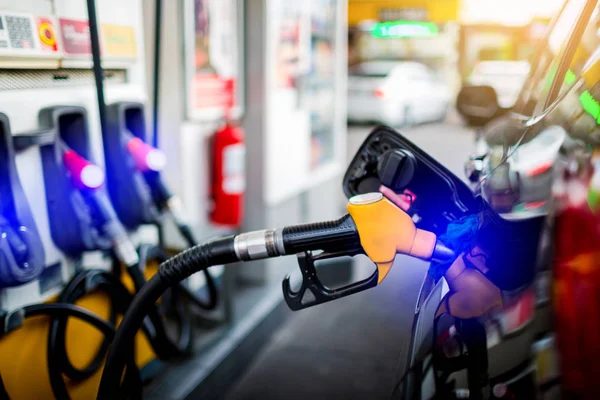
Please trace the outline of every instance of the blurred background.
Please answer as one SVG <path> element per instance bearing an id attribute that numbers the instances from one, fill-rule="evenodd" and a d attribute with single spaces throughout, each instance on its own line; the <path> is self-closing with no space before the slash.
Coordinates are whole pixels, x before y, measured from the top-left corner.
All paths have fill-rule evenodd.
<path id="1" fill-rule="evenodd" d="M 503 108 L 513 105 L 529 72 L 529 60 L 562 0 L 164 0 L 160 9 L 150 0 L 103 0 L 97 2 L 107 104 L 125 101 L 142 103 L 148 131 L 156 123 L 157 144 L 168 160 L 161 176 L 182 202 L 190 228 L 201 241 L 217 235 L 333 219 L 345 214 L 346 199 L 340 181 L 358 148 L 373 128 L 381 123 L 395 128 L 464 180 L 463 164 L 475 147 L 475 131 L 454 110 L 455 99 L 462 85 L 492 85 Z M 193 357 L 165 364 L 145 390 L 147 398 L 229 398 L 233 399 L 280 398 L 388 398 L 398 379 L 398 366 L 406 356 L 414 306 L 428 264 L 399 256 L 389 278 L 376 289 L 293 314 L 282 301 L 281 279 L 298 266 L 293 256 L 212 269 L 222 298 L 218 310 L 197 314 Z M 0 0 L 0 111 L 9 117 L 13 134 L 38 128 L 38 111 L 47 106 L 73 104 L 87 109 L 91 153 L 101 167 L 105 158 L 93 81 L 88 19 L 85 0 Z M 0 290 L 0 305 L 6 310 L 54 297 L 73 274 L 73 261 L 55 246 L 48 227 L 46 205 L 34 199 L 43 197 L 42 166 L 28 153 L 17 154 L 17 166 L 47 253 L 46 264 L 60 263 L 45 283 Z M 245 150 L 234 154 L 235 172 L 244 176 L 235 193 L 243 194 L 243 208 L 226 210 L 225 222 L 214 217 L 214 209 L 225 207 L 214 197 L 215 135 L 227 120 L 244 131 Z M 333 261 L 318 271 L 323 281 L 333 288 L 364 277 L 373 269 L 368 260 L 357 257 Z M 174 250 L 186 247 L 169 221 L 162 225 L 165 244 Z M 187 282 L 198 293 L 206 292 L 206 279 L 198 273 Z M 150 229 L 137 235 L 154 241 L 158 234 Z"/>

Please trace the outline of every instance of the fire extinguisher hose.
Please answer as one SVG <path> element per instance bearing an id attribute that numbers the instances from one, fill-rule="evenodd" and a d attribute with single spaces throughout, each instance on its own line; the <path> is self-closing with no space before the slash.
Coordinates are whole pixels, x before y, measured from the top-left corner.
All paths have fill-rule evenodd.
<path id="1" fill-rule="evenodd" d="M 216 265 L 269 258 L 315 250 L 332 251 L 347 250 L 352 246 L 361 249 L 357 228 L 349 215 L 337 220 L 289 227 L 283 229 L 255 231 L 211 240 L 188 249 L 161 264 L 159 272 L 146 283 L 135 297 L 117 331 L 109 352 L 99 389 L 98 398 L 113 400 L 120 392 L 120 380 L 127 361 L 127 349 L 132 348 L 134 338 L 146 315 L 165 291 L 195 273 Z"/>

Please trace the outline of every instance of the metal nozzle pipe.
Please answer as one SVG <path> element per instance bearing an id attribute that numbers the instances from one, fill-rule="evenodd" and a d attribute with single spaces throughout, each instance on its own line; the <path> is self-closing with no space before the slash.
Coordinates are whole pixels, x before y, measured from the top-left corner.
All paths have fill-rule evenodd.
<path id="1" fill-rule="evenodd" d="M 448 247 L 443 243 L 437 239 L 431 258 L 432 261 L 440 263 L 446 262 L 455 259 L 456 255 L 454 251 Z"/>

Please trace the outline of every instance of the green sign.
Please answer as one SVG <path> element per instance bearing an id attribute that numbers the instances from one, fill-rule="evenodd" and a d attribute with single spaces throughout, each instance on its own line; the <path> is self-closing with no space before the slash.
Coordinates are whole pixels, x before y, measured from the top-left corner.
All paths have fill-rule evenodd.
<path id="1" fill-rule="evenodd" d="M 595 119 L 598 124 L 600 124 L 600 104 L 592 95 L 587 89 L 580 95 L 579 100 L 584 110 L 591 116 Z M 565 74 L 565 84 L 570 86 L 576 82 L 577 78 L 576 74 L 569 70 Z"/>
<path id="2" fill-rule="evenodd" d="M 581 104 L 584 110 L 595 119 L 598 124 L 600 124 L 600 105 L 598 102 L 591 94 L 587 89 L 581 95 L 579 98 Z"/>
<path id="3" fill-rule="evenodd" d="M 401 21 L 377 23 L 371 30 L 372 36 L 379 38 L 402 38 L 423 37 L 434 36 L 438 34 L 438 26 L 432 22 L 424 22 L 399 20 Z"/>

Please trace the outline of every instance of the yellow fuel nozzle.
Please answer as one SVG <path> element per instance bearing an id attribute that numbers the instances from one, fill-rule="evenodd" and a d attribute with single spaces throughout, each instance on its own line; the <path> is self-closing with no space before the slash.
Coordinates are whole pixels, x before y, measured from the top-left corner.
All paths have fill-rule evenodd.
<path id="1" fill-rule="evenodd" d="M 409 215 L 378 192 L 353 196 L 347 205 L 347 209 L 357 227 L 361 244 L 367 256 L 378 266 L 378 284 L 386 277 L 393 264 L 396 254 L 404 254 L 427 260 L 431 258 L 436 248 L 437 239 L 436 234 L 416 228 L 413 221 Z"/>

